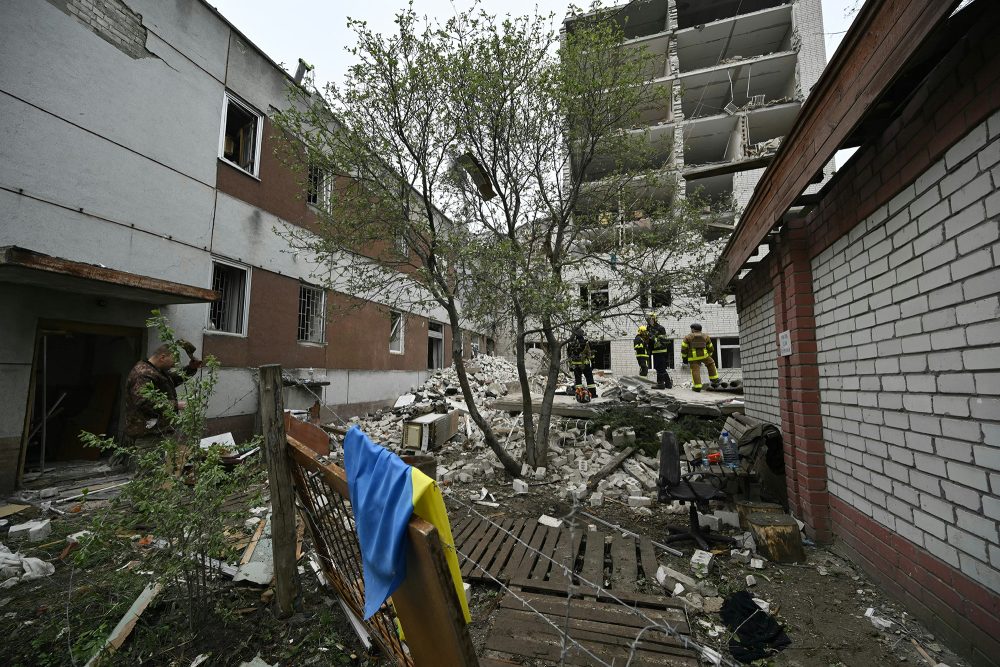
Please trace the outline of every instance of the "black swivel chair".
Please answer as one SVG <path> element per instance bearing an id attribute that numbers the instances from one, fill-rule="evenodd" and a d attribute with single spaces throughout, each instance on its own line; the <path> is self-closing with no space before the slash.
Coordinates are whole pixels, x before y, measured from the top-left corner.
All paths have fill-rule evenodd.
<path id="1" fill-rule="evenodd" d="M 693 540 L 702 550 L 708 550 L 710 542 L 731 545 L 736 543 L 732 537 L 709 533 L 709 529 L 701 527 L 698 518 L 698 508 L 707 509 L 709 500 L 723 500 L 728 496 L 721 490 L 722 479 L 709 472 L 694 472 L 682 475 L 680 465 L 680 456 L 675 434 L 670 431 L 663 431 L 661 437 L 659 467 L 659 475 L 657 485 L 659 502 L 675 501 L 690 503 L 690 527 L 667 526 L 669 533 L 664 542 L 669 543 L 688 540 Z"/>

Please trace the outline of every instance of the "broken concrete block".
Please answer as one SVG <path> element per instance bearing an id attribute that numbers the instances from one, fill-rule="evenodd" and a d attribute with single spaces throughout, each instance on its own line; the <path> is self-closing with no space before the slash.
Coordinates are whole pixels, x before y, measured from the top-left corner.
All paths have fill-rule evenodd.
<path id="1" fill-rule="evenodd" d="M 704 551 L 699 549 L 694 552 L 690 562 L 692 571 L 699 577 L 702 578 L 707 576 L 713 563 L 714 555 L 710 552 Z"/>
<path id="2" fill-rule="evenodd" d="M 699 611 L 703 611 L 704 605 L 702 596 L 696 593 L 688 593 L 684 598 L 694 610 Z"/>
<path id="3" fill-rule="evenodd" d="M 720 524 L 720 520 L 715 516 L 698 513 L 699 522 L 701 526 L 712 531 L 718 531 Z"/>
<path id="4" fill-rule="evenodd" d="M 521 476 L 526 477 L 532 474 L 532 468 L 526 463 L 522 463 Z"/>
<path id="5" fill-rule="evenodd" d="M 460 472 L 458 476 L 458 481 L 462 483 L 471 483 L 474 478 L 470 473 L 466 472 Z"/>
<path id="6" fill-rule="evenodd" d="M 750 562 L 749 564 L 751 568 L 756 569 L 764 569 L 764 561 L 759 558 L 751 558 Z"/>
<path id="7" fill-rule="evenodd" d="M 739 516 L 737 512 L 733 511 L 715 510 L 714 515 L 719 521 L 721 525 L 735 528 L 739 528 Z"/>
<path id="8" fill-rule="evenodd" d="M 630 495 L 628 498 L 628 506 L 636 508 L 644 507 L 648 507 L 652 504 L 652 500 L 648 497 L 639 495 Z"/>
<path id="9" fill-rule="evenodd" d="M 537 480 L 541 480 L 545 478 L 546 472 L 546 467 L 538 467 L 534 472 L 534 478 Z"/>
<path id="10" fill-rule="evenodd" d="M 734 561 L 745 564 L 749 564 L 751 557 L 751 553 L 749 549 L 740 550 L 738 549 L 732 549 L 730 552 L 731 557 Z"/>
<path id="11" fill-rule="evenodd" d="M 603 492 L 598 491 L 591 494 L 589 502 L 591 507 L 599 507 L 603 506 L 604 496 Z"/>
<path id="12" fill-rule="evenodd" d="M 698 582 L 691 577 L 668 566 L 660 565 L 657 570 L 656 577 L 658 582 L 664 585 L 663 580 L 667 579 L 672 580 L 670 587 L 673 588 L 673 583 L 681 583 L 687 588 L 693 590 L 698 586 Z"/>
<path id="13" fill-rule="evenodd" d="M 49 487 L 39 491 L 39 499 L 45 499 L 54 497 L 58 495 L 58 488 L 54 487 Z"/>
<path id="14" fill-rule="evenodd" d="M 29 541 L 36 542 L 45 539 L 52 531 L 50 519 L 43 520 L 35 520 L 12 526 L 9 531 L 8 538 L 12 540 L 26 539 Z"/>
<path id="15" fill-rule="evenodd" d="M 679 582 L 676 582 L 671 594 L 675 597 L 678 597 L 684 593 L 685 589 L 683 585 Z"/>
<path id="16" fill-rule="evenodd" d="M 547 515 L 543 515 L 539 517 L 538 522 L 543 525 L 551 527 L 556 528 L 560 527 L 563 523 L 562 519 L 558 519 Z"/>
<path id="17" fill-rule="evenodd" d="M 513 489 L 516 494 L 521 494 L 528 493 L 529 489 L 528 483 L 521 479 L 513 479 Z"/>
<path id="18" fill-rule="evenodd" d="M 717 613 L 721 610 L 723 603 L 723 598 L 719 597 L 703 597 L 703 610 L 707 613 Z"/>
<path id="19" fill-rule="evenodd" d="M 756 585 L 757 581 L 754 575 L 747 575 L 746 578 L 746 585 L 749 587 Z"/>
<path id="20" fill-rule="evenodd" d="M 717 586 L 707 581 L 702 581 L 698 583 L 697 592 L 706 597 L 706 598 L 719 596 L 719 591 Z"/>

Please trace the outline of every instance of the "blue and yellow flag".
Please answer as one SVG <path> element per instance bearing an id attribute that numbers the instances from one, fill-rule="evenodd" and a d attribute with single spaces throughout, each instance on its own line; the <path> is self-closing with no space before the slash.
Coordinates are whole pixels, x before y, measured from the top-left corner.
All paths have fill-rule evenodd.
<path id="1" fill-rule="evenodd" d="M 407 525 L 413 512 L 437 528 L 466 622 L 471 620 L 443 498 L 436 483 L 423 473 L 402 461 L 397 455 L 374 443 L 356 425 L 348 431 L 344 441 L 345 466 L 362 558 L 365 598 L 364 620 L 369 619 L 404 580 L 406 572 L 406 557 L 408 545 Z"/>

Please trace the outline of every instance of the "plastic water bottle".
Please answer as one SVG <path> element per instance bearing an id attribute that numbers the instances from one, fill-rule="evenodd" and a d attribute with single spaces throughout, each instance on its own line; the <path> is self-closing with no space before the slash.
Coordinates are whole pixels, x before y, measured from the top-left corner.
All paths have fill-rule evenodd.
<path id="1" fill-rule="evenodd" d="M 731 469 L 737 469 L 739 462 L 739 454 L 737 444 L 734 438 L 730 435 L 728 431 L 723 431 L 720 437 L 720 448 L 725 465 Z"/>
<path id="2" fill-rule="evenodd" d="M 703 446 L 701 450 L 701 464 L 703 468 L 707 470 L 710 464 L 709 461 L 709 451 L 707 446 Z"/>

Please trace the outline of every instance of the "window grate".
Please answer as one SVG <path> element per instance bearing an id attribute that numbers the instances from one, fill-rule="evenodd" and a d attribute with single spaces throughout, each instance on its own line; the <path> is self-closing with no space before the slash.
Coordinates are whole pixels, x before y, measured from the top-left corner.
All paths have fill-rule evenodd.
<path id="1" fill-rule="evenodd" d="M 300 285 L 299 304 L 298 333 L 297 339 L 301 342 L 325 343 L 325 293 L 323 289 L 306 285 Z"/>
<path id="2" fill-rule="evenodd" d="M 210 327 L 215 330 L 230 333 L 243 334 L 245 325 L 247 275 L 247 271 L 238 267 L 217 263 L 213 263 L 213 289 L 220 294 L 220 298 L 212 303 L 210 307 Z"/>

